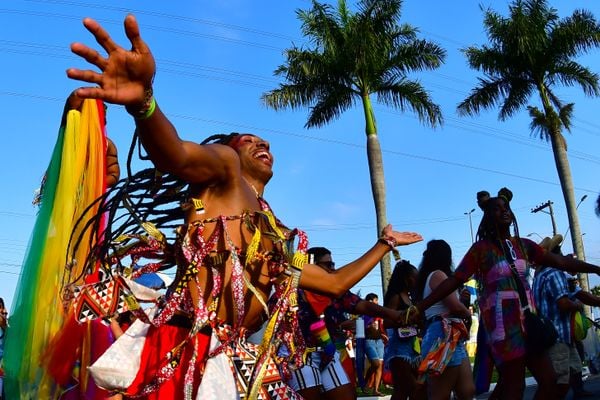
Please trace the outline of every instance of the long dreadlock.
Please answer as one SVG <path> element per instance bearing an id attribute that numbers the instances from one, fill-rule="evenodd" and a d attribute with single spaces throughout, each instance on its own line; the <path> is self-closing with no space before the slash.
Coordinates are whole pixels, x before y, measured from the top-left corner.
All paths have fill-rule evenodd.
<path id="1" fill-rule="evenodd" d="M 144 241 L 143 237 L 152 236 L 164 244 L 164 250 L 160 262 L 160 270 L 168 269 L 176 265 L 171 243 L 175 240 L 175 229 L 184 222 L 184 211 L 181 206 L 188 200 L 188 183 L 172 174 L 159 172 L 156 168 L 148 168 L 133 174 L 131 165 L 136 146 L 138 155 L 141 160 L 149 160 L 148 156 L 143 154 L 137 131 L 135 131 L 129 150 L 127 160 L 127 176 L 119 181 L 85 210 L 75 225 L 69 243 L 68 255 L 76 254 L 86 231 L 91 230 L 90 240 L 100 238 L 92 247 L 85 261 L 85 266 L 79 276 L 71 276 L 70 271 L 66 274 L 63 286 L 80 283 L 86 274 L 92 273 L 98 266 L 106 274 L 110 275 L 114 272 L 121 272 L 125 269 L 120 256 L 123 250 Z M 234 132 L 229 134 L 215 134 L 203 140 L 200 144 L 221 144 L 228 145 L 239 133 Z M 100 203 L 98 211 L 93 217 L 88 215 L 89 209 Z M 130 241 L 122 241 L 123 237 L 128 237 Z M 70 265 L 71 260 L 66 261 Z"/>

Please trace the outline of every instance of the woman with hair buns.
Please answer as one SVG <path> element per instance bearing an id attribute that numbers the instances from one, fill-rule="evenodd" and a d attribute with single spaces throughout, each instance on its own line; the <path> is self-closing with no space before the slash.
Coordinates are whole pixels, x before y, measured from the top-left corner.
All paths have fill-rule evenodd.
<path id="1" fill-rule="evenodd" d="M 557 394 L 554 370 L 546 354 L 532 354 L 527 352 L 525 347 L 524 316 L 520 303 L 517 283 L 510 264 L 514 264 L 530 305 L 534 305 L 529 284 L 526 278 L 530 264 L 545 265 L 572 272 L 586 272 L 600 274 L 600 267 L 576 259 L 555 254 L 546 251 L 533 241 L 519 237 L 517 223 L 510 207 L 513 192 L 503 187 L 496 197 L 490 197 L 488 192 L 482 191 L 477 194 L 478 204 L 484 213 L 477 232 L 477 241 L 473 244 L 456 269 L 455 274 L 439 284 L 435 290 L 414 307 L 407 311 L 409 320 L 418 320 L 425 310 L 444 298 L 457 289 L 474 275 L 478 283 L 478 299 L 481 311 L 480 316 L 480 326 L 482 331 L 478 337 L 485 341 L 478 343 L 478 351 L 481 355 L 490 357 L 499 372 L 499 381 L 490 399 L 507 399 L 512 400 L 522 398 L 525 385 L 525 368 L 529 369 L 538 383 L 535 399 L 556 399 Z"/>

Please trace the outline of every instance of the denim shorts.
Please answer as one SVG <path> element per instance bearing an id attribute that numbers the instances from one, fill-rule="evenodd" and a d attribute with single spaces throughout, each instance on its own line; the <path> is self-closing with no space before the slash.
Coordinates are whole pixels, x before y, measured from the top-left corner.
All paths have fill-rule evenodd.
<path id="1" fill-rule="evenodd" d="M 395 358 L 399 358 L 407 362 L 412 366 L 417 366 L 421 359 L 420 354 L 415 351 L 414 346 L 414 341 L 419 339 L 415 337 L 407 338 L 400 338 L 394 329 L 388 329 L 387 332 L 390 339 L 384 351 L 384 361 L 386 368 L 389 368 L 389 361 Z"/>
<path id="2" fill-rule="evenodd" d="M 422 342 L 421 351 L 422 356 L 425 357 L 429 352 L 438 338 L 443 338 L 444 334 L 442 326 L 442 321 L 437 320 L 428 325 L 428 326 Z M 449 363 L 446 365 L 449 367 L 457 366 L 461 364 L 464 359 L 468 357 L 467 354 L 464 340 L 460 340 L 457 345 Z"/>
<path id="3" fill-rule="evenodd" d="M 369 360 L 384 360 L 384 345 L 382 339 L 365 339 L 365 354 Z"/>

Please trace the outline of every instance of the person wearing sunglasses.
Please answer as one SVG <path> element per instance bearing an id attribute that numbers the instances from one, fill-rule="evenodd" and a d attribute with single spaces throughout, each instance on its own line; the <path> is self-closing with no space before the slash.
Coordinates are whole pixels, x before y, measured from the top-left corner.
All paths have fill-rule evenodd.
<path id="1" fill-rule="evenodd" d="M 304 366 L 294 370 L 288 383 L 295 390 L 306 400 L 338 400 L 354 399 L 356 395 L 354 384 L 356 378 L 352 360 L 346 353 L 345 347 L 346 335 L 345 331 L 355 329 L 355 321 L 347 317 L 347 313 L 358 315 L 362 314 L 397 321 L 402 312 L 391 309 L 363 299 L 349 291 L 337 298 L 332 298 L 316 292 L 303 289 L 298 289 L 298 321 L 309 349 Z M 313 247 L 308 249 L 309 261 L 330 273 L 335 271 L 335 263 L 332 257 L 331 251 L 324 247 Z"/>
<path id="2" fill-rule="evenodd" d="M 477 239 L 457 267 L 454 275 L 441 282 L 434 291 L 414 307 L 407 310 L 409 322 L 418 320 L 425 310 L 450 294 L 475 275 L 478 282 L 478 298 L 481 314 L 477 353 L 479 370 L 475 377 L 477 392 L 487 391 L 493 364 L 499 372 L 499 380 L 490 399 L 519 399 L 523 397 L 526 367 L 530 370 L 538 384 L 536 398 L 557 399 L 558 395 L 554 369 L 546 352 L 536 353 L 527 350 L 525 345 L 527 333 L 524 327 L 525 312 L 520 300 L 519 287 L 524 289 L 530 308 L 536 309 L 527 277 L 531 266 L 546 265 L 567 271 L 600 274 L 600 267 L 572 258 L 550 253 L 531 240 L 519 236 L 516 219 L 511 209 L 512 191 L 503 187 L 496 197 L 491 197 L 487 191 L 477 193 L 478 204 L 484 213 L 477 232 Z M 518 273 L 519 283 L 514 277 Z"/>

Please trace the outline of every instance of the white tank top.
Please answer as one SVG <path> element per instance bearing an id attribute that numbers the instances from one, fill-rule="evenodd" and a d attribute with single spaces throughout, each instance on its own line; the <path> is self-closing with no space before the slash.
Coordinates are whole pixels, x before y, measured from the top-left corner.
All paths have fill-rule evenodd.
<path id="1" fill-rule="evenodd" d="M 447 314 L 449 310 L 443 303 L 443 301 L 439 301 L 427 309 L 425 311 L 425 319 L 429 319 L 438 315 Z M 430 287 L 430 281 L 432 274 L 436 272 L 436 271 L 430 273 L 426 280 L 426 281 L 423 293 L 423 298 L 427 297 L 432 291 Z M 457 291 L 453 293 L 457 296 Z"/>

